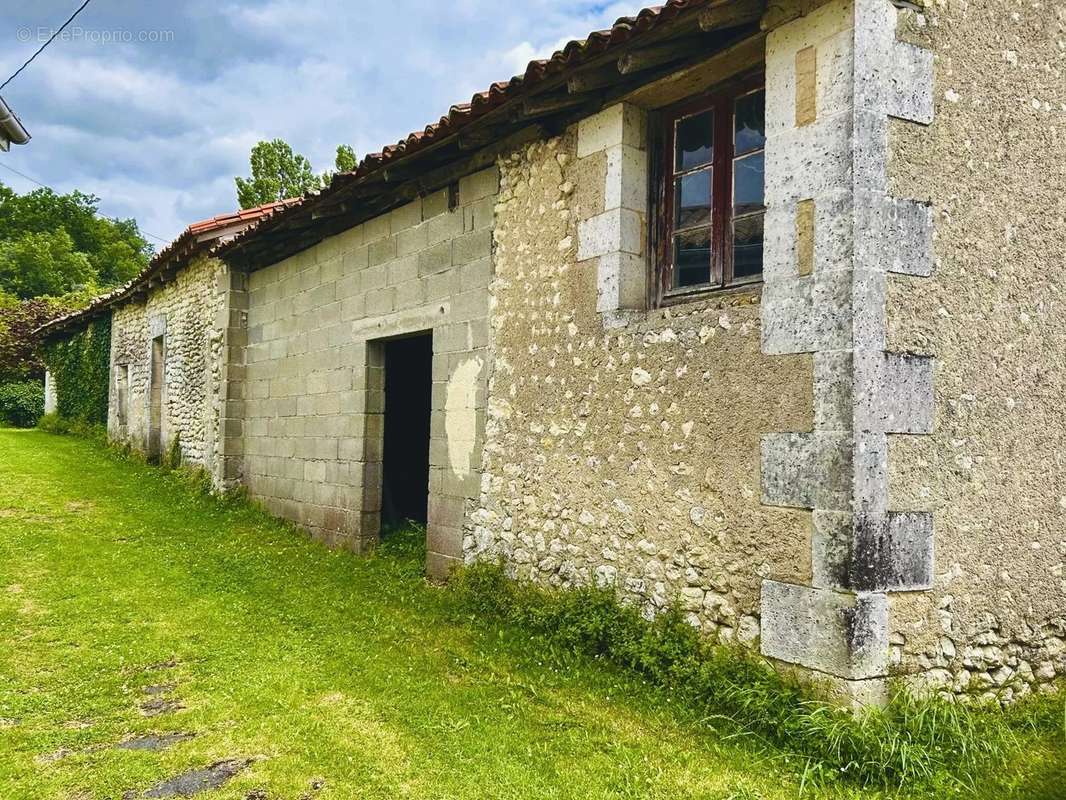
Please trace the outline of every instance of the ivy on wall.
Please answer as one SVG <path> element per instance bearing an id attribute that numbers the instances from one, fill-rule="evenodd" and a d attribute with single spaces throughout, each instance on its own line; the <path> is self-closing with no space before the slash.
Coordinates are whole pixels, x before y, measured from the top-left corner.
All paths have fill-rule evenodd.
<path id="1" fill-rule="evenodd" d="M 46 342 L 42 348 L 44 361 L 54 379 L 56 389 L 57 413 L 62 418 L 103 425 L 107 424 L 111 336 L 111 316 L 108 314 L 89 323 L 87 327 L 75 333 Z"/>

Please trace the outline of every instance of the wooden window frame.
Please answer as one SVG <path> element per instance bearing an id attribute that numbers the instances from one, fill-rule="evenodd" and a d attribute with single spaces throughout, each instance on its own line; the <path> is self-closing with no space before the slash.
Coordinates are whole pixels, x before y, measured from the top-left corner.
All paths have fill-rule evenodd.
<path id="1" fill-rule="evenodd" d="M 688 301 L 707 294 L 752 287 L 762 283 L 762 273 L 733 280 L 733 213 L 734 109 L 736 101 L 745 95 L 765 89 L 765 70 L 761 68 L 725 81 L 710 91 L 658 110 L 649 121 L 653 139 L 649 144 L 651 188 L 650 236 L 654 261 L 651 304 L 655 308 Z M 711 270 L 709 283 L 675 288 L 673 246 L 674 224 L 674 179 L 680 172 L 675 170 L 674 127 L 677 120 L 709 110 L 714 110 L 714 151 L 712 161 Z"/>

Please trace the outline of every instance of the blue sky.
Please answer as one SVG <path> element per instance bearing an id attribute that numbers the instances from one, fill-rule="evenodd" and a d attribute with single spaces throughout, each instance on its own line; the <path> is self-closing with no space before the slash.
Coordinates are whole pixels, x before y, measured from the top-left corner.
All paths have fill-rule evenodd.
<path id="1" fill-rule="evenodd" d="M 281 137 L 309 158 L 318 171 L 331 165 L 336 144 L 351 143 L 361 157 L 439 118 L 452 103 L 467 101 L 472 93 L 523 70 L 526 63 L 640 8 L 640 1 L 607 3 L 576 0 L 396 0 L 370 3 L 359 0 L 189 0 L 185 1 L 93 0 L 63 37 L 52 43 L 2 94 L 33 136 L 31 143 L 0 155 L 1 162 L 63 192 L 76 188 L 99 195 L 103 214 L 136 218 L 144 230 L 166 239 L 174 238 L 188 223 L 237 208 L 233 176 L 247 174 L 249 149 L 259 139 Z M 79 4 L 76 0 L 3 0 L 0 34 L 9 40 L 0 49 L 1 82 L 39 46 L 38 38 L 62 23 Z M 21 192 L 35 186 L 2 168 L 0 180 Z"/>

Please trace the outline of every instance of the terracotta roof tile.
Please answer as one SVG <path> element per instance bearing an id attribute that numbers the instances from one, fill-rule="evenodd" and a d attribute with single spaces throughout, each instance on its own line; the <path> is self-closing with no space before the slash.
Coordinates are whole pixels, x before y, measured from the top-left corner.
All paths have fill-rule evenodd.
<path id="1" fill-rule="evenodd" d="M 328 197 L 351 183 L 383 168 L 397 158 L 409 156 L 462 129 L 542 81 L 559 76 L 612 49 L 628 42 L 691 9 L 706 5 L 727 3 L 731 0 L 670 0 L 662 5 L 647 7 L 632 16 L 620 17 L 609 29 L 591 32 L 587 37 L 570 41 L 548 58 L 530 61 L 524 72 L 505 81 L 494 82 L 486 89 L 473 95 L 469 102 L 451 105 L 447 114 L 419 131 L 412 132 L 396 143 L 384 146 L 380 152 L 366 154 L 354 170 L 335 174 L 329 186 L 318 192 L 307 194 L 275 216 L 278 221 L 308 202 Z M 261 220 L 218 248 L 221 254 L 254 236 L 266 220 Z"/>

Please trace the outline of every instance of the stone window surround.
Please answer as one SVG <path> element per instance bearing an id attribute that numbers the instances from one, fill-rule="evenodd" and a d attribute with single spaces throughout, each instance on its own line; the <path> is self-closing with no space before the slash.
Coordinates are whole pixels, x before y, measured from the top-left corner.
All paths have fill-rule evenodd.
<path id="1" fill-rule="evenodd" d="M 649 117 L 654 111 L 624 100 L 578 122 L 577 159 L 606 155 L 606 171 L 603 190 L 604 206 L 600 213 L 578 221 L 577 258 L 579 262 L 595 260 L 597 275 L 597 309 L 607 327 L 619 327 L 644 320 L 662 307 L 704 301 L 709 297 L 739 293 L 753 295 L 757 300 L 761 296 L 762 282 L 758 281 L 700 290 L 679 295 L 657 305 L 651 302 L 651 295 L 656 285 L 658 268 L 651 250 L 651 182 L 654 172 L 649 155 Z M 763 69 L 759 64 L 741 63 L 716 77 L 716 84 Z M 691 95 L 695 97 L 707 93 L 705 89 Z"/>

